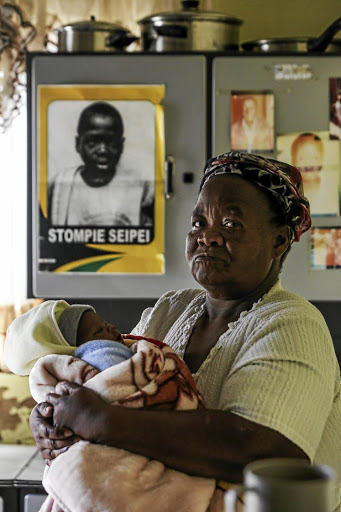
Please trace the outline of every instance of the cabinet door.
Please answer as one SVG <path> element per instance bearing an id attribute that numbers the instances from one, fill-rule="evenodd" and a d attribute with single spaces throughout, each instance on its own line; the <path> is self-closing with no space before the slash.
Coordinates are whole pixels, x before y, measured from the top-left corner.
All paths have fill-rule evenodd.
<path id="1" fill-rule="evenodd" d="M 200 181 L 200 177 L 206 158 L 206 63 L 203 55 L 138 55 L 134 54 L 118 55 L 89 55 L 33 54 L 29 59 L 28 65 L 29 87 L 29 122 L 30 138 L 29 161 L 30 165 L 29 176 L 30 188 L 29 215 L 29 254 L 28 287 L 34 296 L 79 298 L 154 298 L 169 290 L 195 286 L 184 255 L 186 234 L 190 226 L 190 215 L 196 199 Z M 165 247 L 165 274 L 129 274 L 89 272 L 65 272 L 61 273 L 38 270 L 39 248 L 39 216 L 37 194 L 37 170 L 39 163 L 39 135 L 38 90 L 41 85 L 60 85 L 64 84 L 103 85 L 163 84 L 165 88 L 164 109 L 165 131 L 165 153 L 172 165 L 172 192 L 165 201 L 165 221 L 164 225 Z"/>
<path id="2" fill-rule="evenodd" d="M 39 512 L 39 511 L 47 496 L 46 494 L 33 494 L 29 493 L 24 496 L 24 505 L 23 512 Z"/>
<path id="3" fill-rule="evenodd" d="M 254 94 L 266 91 L 273 94 L 274 104 L 274 125 L 275 143 L 272 151 L 260 152 L 263 156 L 281 160 L 276 143 L 277 135 L 299 132 L 324 132 L 328 137 L 329 125 L 329 78 L 341 78 L 340 68 L 341 58 L 335 55 L 313 56 L 253 56 L 245 54 L 239 57 L 218 57 L 214 59 L 213 70 L 213 99 L 212 119 L 213 127 L 212 148 L 215 155 L 229 151 L 231 144 L 231 97 L 233 92 Z M 311 263 L 313 253 L 311 231 L 303 235 L 299 243 L 294 243 L 283 268 L 282 277 L 283 285 L 288 289 L 298 293 L 311 300 L 339 300 L 341 296 L 341 268 L 319 268 Z M 335 227 L 341 232 L 341 217 L 337 215 L 313 215 L 313 227 L 330 229 Z"/>
<path id="4" fill-rule="evenodd" d="M 4 485 L 0 484 L 0 512 L 18 512 L 18 508 L 17 501 L 18 501 L 17 492 L 10 481 Z"/>

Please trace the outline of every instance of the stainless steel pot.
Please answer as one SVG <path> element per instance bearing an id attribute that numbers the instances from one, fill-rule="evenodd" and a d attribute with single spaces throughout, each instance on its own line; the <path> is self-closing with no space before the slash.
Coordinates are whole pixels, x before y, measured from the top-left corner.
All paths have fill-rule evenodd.
<path id="1" fill-rule="evenodd" d="M 90 20 L 71 23 L 60 27 L 55 30 L 58 36 L 58 51 L 63 52 L 117 52 L 125 50 L 132 42 L 139 38 L 132 34 L 129 30 L 118 24 L 96 21 L 94 16 L 91 16 Z"/>
<path id="2" fill-rule="evenodd" d="M 341 29 L 341 18 L 337 18 L 318 38 L 305 37 L 293 38 L 282 38 L 264 39 L 246 42 L 241 45 L 243 50 L 258 53 L 289 53 L 310 52 L 314 53 L 321 52 L 326 52 L 341 53 L 341 39 L 333 39 L 335 34 Z"/>
<path id="3" fill-rule="evenodd" d="M 182 11 L 158 13 L 148 16 L 138 21 L 141 28 L 141 47 L 143 51 L 161 52 L 184 51 L 214 51 L 237 50 L 239 47 L 239 30 L 242 20 L 225 14 L 198 10 L 199 1 L 193 0 L 182 0 Z"/>

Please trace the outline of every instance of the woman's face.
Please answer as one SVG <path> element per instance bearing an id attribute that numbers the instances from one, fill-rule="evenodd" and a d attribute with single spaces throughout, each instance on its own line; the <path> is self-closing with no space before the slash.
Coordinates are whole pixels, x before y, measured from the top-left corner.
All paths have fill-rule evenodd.
<path id="1" fill-rule="evenodd" d="M 268 201 L 259 187 L 238 176 L 226 175 L 221 175 L 212 178 L 205 184 L 195 206 L 192 216 L 192 227 L 187 237 L 186 250 L 186 255 L 193 276 L 212 296 L 230 299 L 242 298 L 257 288 L 264 280 L 270 270 L 273 260 L 279 258 L 277 246 L 278 230 L 270 221 L 273 216 Z"/>

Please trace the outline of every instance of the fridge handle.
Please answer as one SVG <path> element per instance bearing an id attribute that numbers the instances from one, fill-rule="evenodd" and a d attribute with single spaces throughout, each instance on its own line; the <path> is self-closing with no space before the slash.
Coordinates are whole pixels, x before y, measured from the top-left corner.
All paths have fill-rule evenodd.
<path id="1" fill-rule="evenodd" d="M 173 177 L 174 161 L 174 157 L 170 156 L 167 156 L 165 162 L 165 197 L 168 201 L 172 197 L 174 193 L 173 184 Z"/>

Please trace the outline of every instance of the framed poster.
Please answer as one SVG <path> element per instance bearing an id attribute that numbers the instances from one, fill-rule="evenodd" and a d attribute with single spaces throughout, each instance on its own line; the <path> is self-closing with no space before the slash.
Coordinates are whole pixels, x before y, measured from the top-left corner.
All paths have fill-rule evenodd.
<path id="1" fill-rule="evenodd" d="M 165 85 L 38 85 L 38 152 L 37 193 L 39 213 L 38 220 L 38 272 L 77 273 L 164 274 L 164 126 L 162 102 L 165 94 Z"/>

